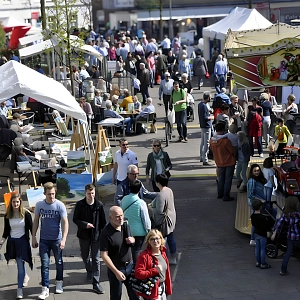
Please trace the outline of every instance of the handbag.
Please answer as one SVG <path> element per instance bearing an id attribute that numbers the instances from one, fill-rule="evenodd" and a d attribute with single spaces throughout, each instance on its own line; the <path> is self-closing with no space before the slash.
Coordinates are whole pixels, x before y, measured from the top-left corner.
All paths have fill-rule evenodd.
<path id="1" fill-rule="evenodd" d="M 152 225 L 152 229 L 156 229 L 160 231 L 162 234 L 164 238 L 167 234 L 167 225 L 168 211 L 168 207 L 166 207 L 166 203 L 164 208 L 165 214 L 160 224 L 155 224 L 154 219 L 151 220 Z"/>
<path id="2" fill-rule="evenodd" d="M 209 75 L 208 71 L 206 71 L 205 78 L 208 79 L 210 78 L 210 73 Z"/>
<path id="3" fill-rule="evenodd" d="M 170 171 L 164 171 L 164 173 L 169 179 L 171 176 Z"/>
<path id="4" fill-rule="evenodd" d="M 158 275 L 148 278 L 144 279 L 141 280 L 136 278 L 134 274 L 134 270 L 133 268 L 129 278 L 129 283 L 134 291 L 138 292 L 146 296 L 150 296 L 153 288 L 154 287 L 156 283 L 160 278 Z M 152 258 L 152 265 L 153 269 L 155 267 L 155 263 L 153 257 Z"/>

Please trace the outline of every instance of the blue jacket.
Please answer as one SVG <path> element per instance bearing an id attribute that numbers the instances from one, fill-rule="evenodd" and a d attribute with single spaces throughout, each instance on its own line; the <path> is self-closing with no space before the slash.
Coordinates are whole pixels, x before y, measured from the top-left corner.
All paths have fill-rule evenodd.
<path id="1" fill-rule="evenodd" d="M 210 115 L 208 108 L 205 103 L 201 101 L 198 105 L 198 114 L 199 118 L 200 128 L 211 128 L 212 126 L 212 120 L 208 119 L 208 118 Z"/>

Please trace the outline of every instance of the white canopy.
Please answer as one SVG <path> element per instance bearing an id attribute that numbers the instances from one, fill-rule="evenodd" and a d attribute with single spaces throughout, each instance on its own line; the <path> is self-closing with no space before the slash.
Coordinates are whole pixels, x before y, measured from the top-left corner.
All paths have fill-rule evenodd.
<path id="1" fill-rule="evenodd" d="M 207 27 L 203 29 L 203 36 L 224 40 L 229 28 L 233 31 L 242 31 L 246 30 L 266 28 L 273 24 L 265 18 L 255 9 L 250 9 L 237 7 L 231 11 L 230 14 L 218 22 Z"/>
<path id="2" fill-rule="evenodd" d="M 23 65 L 15 61 L 11 60 L 0 67 L 0 103 L 18 94 L 23 94 L 60 111 L 61 111 L 74 118 L 86 121 L 86 115 L 75 99 L 62 84 Z"/>

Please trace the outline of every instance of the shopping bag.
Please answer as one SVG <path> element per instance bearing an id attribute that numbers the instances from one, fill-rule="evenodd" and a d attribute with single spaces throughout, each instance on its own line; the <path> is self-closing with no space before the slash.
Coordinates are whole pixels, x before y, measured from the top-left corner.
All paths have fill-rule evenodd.
<path id="1" fill-rule="evenodd" d="M 208 71 L 206 71 L 205 78 L 208 79 L 210 78 L 210 73 L 209 75 Z"/>
<path id="2" fill-rule="evenodd" d="M 174 124 L 175 122 L 175 113 L 174 109 L 170 110 L 169 109 L 167 117 L 170 124 Z"/>

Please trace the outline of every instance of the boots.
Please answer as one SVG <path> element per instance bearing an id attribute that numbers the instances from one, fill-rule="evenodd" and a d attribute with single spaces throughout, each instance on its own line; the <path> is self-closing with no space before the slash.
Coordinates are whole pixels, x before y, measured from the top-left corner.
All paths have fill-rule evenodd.
<path id="1" fill-rule="evenodd" d="M 169 260 L 169 264 L 172 265 L 177 265 L 177 253 L 171 253 Z"/>

